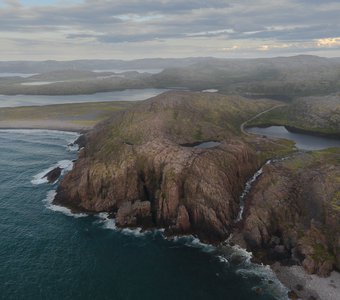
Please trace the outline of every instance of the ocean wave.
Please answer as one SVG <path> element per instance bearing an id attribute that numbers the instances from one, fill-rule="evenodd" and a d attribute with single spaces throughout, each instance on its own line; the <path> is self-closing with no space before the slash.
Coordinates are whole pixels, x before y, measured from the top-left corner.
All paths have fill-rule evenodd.
<path id="1" fill-rule="evenodd" d="M 269 266 L 256 264 L 251 262 L 253 254 L 245 249 L 237 245 L 230 246 L 216 247 L 210 244 L 203 243 L 196 237 L 191 235 L 167 237 L 163 234 L 165 230 L 163 229 L 144 230 L 141 228 L 121 228 L 117 227 L 114 219 L 109 217 L 109 213 L 100 213 L 94 216 L 97 220 L 93 222 L 105 229 L 112 230 L 121 234 L 131 236 L 138 238 L 158 234 L 163 238 L 178 245 L 195 248 L 206 253 L 209 253 L 218 259 L 219 262 L 223 264 L 228 268 L 233 268 L 235 273 L 246 279 L 257 279 L 258 283 L 252 288 L 255 289 L 260 288 L 263 293 L 269 294 L 280 300 L 287 299 L 288 289 L 279 281 L 274 273 Z M 68 216 L 79 218 L 80 217 L 86 217 L 86 214 L 74 214 L 69 209 L 59 206 L 53 205 L 52 202 L 56 193 L 54 190 L 49 192 L 46 201 L 48 208 L 54 211 L 60 212 Z"/>
<path id="2" fill-rule="evenodd" d="M 228 266 L 230 266 L 230 264 L 227 258 L 222 255 L 218 255 L 216 256 L 220 262 L 226 264 Z"/>
<path id="3" fill-rule="evenodd" d="M 284 300 L 288 299 L 288 290 L 278 279 L 276 275 L 269 266 L 265 265 L 260 265 L 252 263 L 245 268 L 241 268 L 237 269 L 235 273 L 241 276 L 245 279 L 257 278 L 261 281 L 253 288 L 258 288 L 258 287 L 262 289 L 264 293 L 272 295 L 276 299 Z"/>
<path id="4" fill-rule="evenodd" d="M 100 213 L 95 216 L 99 219 L 96 224 L 102 224 L 102 228 L 106 229 L 110 229 L 119 232 L 123 234 L 137 237 L 141 237 L 154 234 L 162 234 L 163 238 L 178 244 L 184 245 L 188 247 L 191 247 L 200 249 L 204 252 L 210 253 L 216 250 L 215 246 L 201 242 L 198 238 L 191 235 L 175 236 L 170 237 L 166 237 L 163 233 L 164 233 L 165 229 L 157 229 L 145 230 L 139 227 L 135 228 L 121 228 L 117 227 L 114 219 L 109 217 L 109 213 Z"/>
<path id="5" fill-rule="evenodd" d="M 79 145 L 75 144 L 73 142 L 71 143 L 66 146 L 68 151 L 71 152 L 76 152 L 80 150 L 79 147 Z"/>
<path id="6" fill-rule="evenodd" d="M 30 182 L 34 185 L 38 185 L 43 184 L 48 182 L 46 175 L 48 173 L 58 167 L 62 169 L 61 176 L 65 174 L 67 172 L 73 169 L 73 162 L 70 160 L 61 160 L 61 161 L 46 169 L 33 176 L 33 178 Z"/>
<path id="7" fill-rule="evenodd" d="M 126 235 L 138 237 L 143 237 L 143 236 L 155 234 L 164 232 L 164 229 L 159 229 L 145 230 L 140 227 L 134 228 L 120 228 L 116 226 L 115 219 L 111 218 L 109 218 L 109 214 L 107 213 L 100 213 L 95 216 L 99 219 L 96 223 L 102 225 L 102 228 L 107 229 L 113 230 L 123 234 Z"/>
<path id="8" fill-rule="evenodd" d="M 84 213 L 74 213 L 69 209 L 65 207 L 53 204 L 53 201 L 56 195 L 56 191 L 54 190 L 52 190 L 47 193 L 47 197 L 42 201 L 45 203 L 45 207 L 50 210 L 61 213 L 67 216 L 76 218 L 87 217 L 88 215 Z"/>
<path id="9" fill-rule="evenodd" d="M 261 293 L 272 295 L 276 299 L 288 299 L 287 294 L 288 290 L 278 279 L 275 274 L 272 270 L 269 265 L 257 264 L 251 261 L 253 256 L 252 252 L 246 250 L 238 245 L 230 246 L 227 240 L 226 243 L 218 249 L 218 255 L 216 256 L 220 262 L 226 264 L 227 268 L 232 268 L 236 274 L 249 281 L 254 281 L 254 285 L 253 289 L 255 290 L 258 288 L 262 291 Z"/>
<path id="10" fill-rule="evenodd" d="M 177 236 L 169 238 L 176 243 L 179 243 L 189 247 L 197 248 L 202 250 L 204 252 L 210 253 L 215 251 L 216 249 L 216 247 L 210 244 L 203 243 L 200 239 L 192 235 L 186 235 L 184 236 Z"/>

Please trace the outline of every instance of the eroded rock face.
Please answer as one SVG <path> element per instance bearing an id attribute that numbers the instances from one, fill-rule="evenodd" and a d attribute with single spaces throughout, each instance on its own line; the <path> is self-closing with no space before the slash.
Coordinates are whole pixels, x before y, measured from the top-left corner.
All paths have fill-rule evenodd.
<path id="1" fill-rule="evenodd" d="M 339 197 L 340 185 L 340 165 L 337 153 L 317 152 L 313 154 L 299 154 L 284 162 L 264 166 L 263 173 L 254 186 L 248 197 L 242 231 L 243 236 L 249 248 L 268 259 L 277 260 L 284 260 L 291 259 L 301 263 L 309 273 L 316 273 L 321 276 L 327 276 L 335 268 L 340 269 L 339 253 L 340 237 L 340 201 Z"/>
<path id="2" fill-rule="evenodd" d="M 246 181 L 263 162 L 258 157 L 257 148 L 251 146 L 236 135 L 242 122 L 256 113 L 277 104 L 267 100 L 247 101 L 239 97 L 230 97 L 200 93 L 177 92 L 165 94 L 145 102 L 126 112 L 119 114 L 86 136 L 87 145 L 81 152 L 73 170 L 67 174 L 58 189 L 55 202 L 76 210 L 94 212 L 109 212 L 115 215 L 118 226 L 131 226 L 160 227 L 165 228 L 168 234 L 187 233 L 196 233 L 203 241 L 216 242 L 224 240 L 229 234 L 239 210 L 239 197 Z M 205 149 L 181 146 L 205 141 L 219 141 L 216 147 Z"/>
<path id="3" fill-rule="evenodd" d="M 116 222 L 118 226 L 137 226 L 144 225 L 158 227 L 165 227 L 169 234 L 195 232 L 203 239 L 209 241 L 220 241 L 227 237 L 239 208 L 238 199 L 246 180 L 258 166 L 255 153 L 245 144 L 241 142 L 225 142 L 217 149 L 208 150 L 187 148 L 172 144 L 167 141 L 155 141 L 136 147 L 124 145 L 124 155 L 127 159 L 106 163 L 92 163 L 86 158 L 81 158 L 76 162 L 74 170 L 67 174 L 59 187 L 56 202 L 76 209 L 94 212 L 108 211 L 116 213 Z"/>
<path id="4" fill-rule="evenodd" d="M 55 203 L 67 206 L 76 211 L 99 212 L 109 212 L 116 220 L 116 224 L 121 227 L 165 228 L 167 234 L 195 234 L 205 242 L 222 242 L 233 232 L 236 242 L 251 249 L 261 261 L 278 261 L 301 263 L 308 272 L 326 276 L 335 267 L 340 269 L 340 164 L 338 151 L 324 151 L 296 154 L 286 160 L 264 165 L 262 174 L 255 183 L 247 197 L 243 220 L 235 225 L 235 220 L 240 210 L 239 199 L 246 182 L 268 158 L 289 151 L 287 143 L 280 147 L 280 142 L 256 137 L 240 137 L 239 125 L 253 115 L 274 105 L 265 101 L 245 101 L 239 98 L 233 99 L 219 95 L 203 96 L 198 93 L 168 93 L 145 102 L 129 111 L 119 113 L 113 118 L 86 135 L 86 146 L 81 151 L 72 171 L 67 174 L 58 188 Z M 215 141 L 219 143 L 214 148 L 197 148 L 193 146 L 205 141 Z"/>

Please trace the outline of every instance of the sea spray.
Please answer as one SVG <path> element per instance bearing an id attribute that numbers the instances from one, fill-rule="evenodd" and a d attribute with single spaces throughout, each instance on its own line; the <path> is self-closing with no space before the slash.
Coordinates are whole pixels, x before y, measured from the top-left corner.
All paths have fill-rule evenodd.
<path id="1" fill-rule="evenodd" d="M 222 246 L 218 248 L 219 253 L 218 258 L 221 263 L 225 263 L 228 268 L 246 280 L 253 281 L 254 283 L 253 290 L 260 289 L 262 292 L 273 296 L 277 299 L 284 300 L 288 299 L 288 290 L 278 279 L 276 275 L 268 265 L 253 263 L 252 260 L 253 254 L 245 249 L 237 245 L 230 245 L 228 239 Z"/>
<path id="2" fill-rule="evenodd" d="M 251 261 L 253 256 L 252 253 L 237 245 L 230 246 L 228 240 L 221 246 L 216 246 L 202 242 L 200 239 L 192 235 L 173 236 L 167 237 L 164 233 L 164 229 L 143 230 L 139 228 L 130 229 L 126 228 L 117 228 L 114 218 L 109 218 L 109 213 L 101 213 L 96 215 L 99 220 L 94 223 L 101 224 L 104 229 L 110 229 L 125 235 L 133 236 L 137 238 L 144 237 L 157 234 L 176 245 L 194 248 L 198 249 L 203 252 L 208 253 L 213 256 L 228 269 L 232 270 L 238 275 L 245 279 L 252 279 L 255 281 L 259 281 L 261 282 L 253 287 L 255 288 L 260 287 L 266 294 L 274 295 L 276 299 L 287 299 L 287 293 L 288 291 L 277 278 L 275 274 L 269 266 L 256 264 Z"/>
<path id="3" fill-rule="evenodd" d="M 88 215 L 84 213 L 73 213 L 70 209 L 63 206 L 61 206 L 53 204 L 53 201 L 56 195 L 56 190 L 50 190 L 47 194 L 46 198 L 42 201 L 46 204 L 45 205 L 46 208 L 55 212 L 58 212 L 70 217 L 80 218 L 83 217 L 87 217 Z"/>
<path id="4" fill-rule="evenodd" d="M 59 167 L 61 170 L 62 168 L 61 176 L 65 174 L 67 172 L 73 169 L 73 162 L 69 160 L 62 160 L 60 161 L 48 168 L 44 170 L 33 176 L 33 178 L 30 182 L 34 185 L 38 185 L 43 184 L 48 182 L 48 179 L 46 175 L 51 171 Z"/>

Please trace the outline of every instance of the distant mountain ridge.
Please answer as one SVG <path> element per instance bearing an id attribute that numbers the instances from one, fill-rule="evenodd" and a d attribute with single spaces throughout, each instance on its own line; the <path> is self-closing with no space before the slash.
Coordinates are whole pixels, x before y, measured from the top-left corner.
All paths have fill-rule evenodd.
<path id="1" fill-rule="evenodd" d="M 109 60 L 84 60 L 64 62 L 51 61 L 41 62 L 0 62 L 0 72 L 18 72 L 41 73 L 37 76 L 26 78 L 15 77 L 0 78 L 0 94 L 11 95 L 23 94 L 36 95 L 58 95 L 89 94 L 129 89 L 151 88 L 166 89 L 178 88 L 198 91 L 214 89 L 223 94 L 237 94 L 252 98 L 265 97 L 286 101 L 290 101 L 297 97 L 316 95 L 327 95 L 340 91 L 340 60 L 307 55 L 297 55 L 299 56 L 270 58 L 244 59 L 196 58 L 172 59 L 149 59 L 129 61 Z M 160 69 L 159 73 L 154 74 L 145 72 L 130 72 L 117 76 L 113 73 L 115 69 L 124 70 Z M 60 81 L 45 85 L 28 86 L 26 83 L 34 81 L 55 81 Z M 92 70 L 107 70 L 106 74 L 95 74 Z"/>
<path id="2" fill-rule="evenodd" d="M 69 69 L 78 70 L 86 70 L 91 71 L 97 69 L 101 69 L 105 70 L 117 68 L 118 69 L 129 69 L 134 68 L 145 69 L 158 68 L 162 69 L 176 67 L 184 67 L 198 63 L 208 63 L 213 64 L 227 62 L 225 63 L 256 62 L 263 62 L 280 61 L 283 63 L 288 61 L 286 60 L 306 60 L 316 62 L 327 61 L 331 62 L 338 61 L 340 62 L 340 58 L 325 58 L 309 55 L 297 55 L 299 56 L 267 58 L 243 59 L 235 59 L 207 57 L 170 58 L 153 58 L 130 60 L 104 59 L 102 60 L 81 60 L 59 61 L 55 60 L 37 61 L 0 61 L 0 72 L 27 73 L 40 73 L 63 70 Z"/>

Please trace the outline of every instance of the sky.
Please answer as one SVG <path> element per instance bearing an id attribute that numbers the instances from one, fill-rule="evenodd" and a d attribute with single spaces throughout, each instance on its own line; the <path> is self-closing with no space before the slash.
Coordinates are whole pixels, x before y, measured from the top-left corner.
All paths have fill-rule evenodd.
<path id="1" fill-rule="evenodd" d="M 50 59 L 61 60 L 84 59 L 129 59 L 159 57 L 196 57 L 211 56 L 225 58 L 243 58 L 288 56 L 300 54 L 308 54 L 329 57 L 340 57 L 340 1 L 315 0 L 203 0 L 31 0 L 0 0 L 0 60 L 43 60 Z"/>

